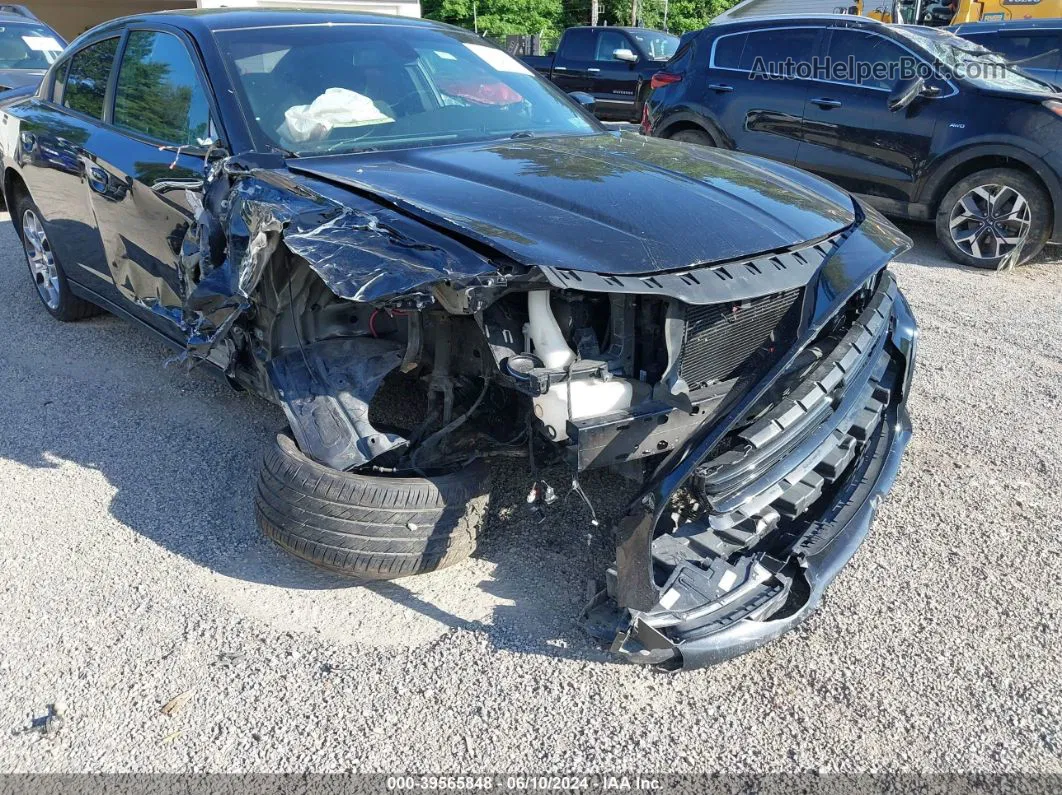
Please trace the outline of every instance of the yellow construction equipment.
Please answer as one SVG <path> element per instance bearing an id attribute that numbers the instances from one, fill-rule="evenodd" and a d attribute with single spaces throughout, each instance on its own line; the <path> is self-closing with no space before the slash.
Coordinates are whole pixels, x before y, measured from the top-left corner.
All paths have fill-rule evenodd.
<path id="1" fill-rule="evenodd" d="M 1062 17 L 1062 0 L 859 0 L 850 8 L 853 12 L 889 23 L 913 24 L 939 26 L 969 22 L 993 22 L 1017 20 L 1056 18 Z"/>

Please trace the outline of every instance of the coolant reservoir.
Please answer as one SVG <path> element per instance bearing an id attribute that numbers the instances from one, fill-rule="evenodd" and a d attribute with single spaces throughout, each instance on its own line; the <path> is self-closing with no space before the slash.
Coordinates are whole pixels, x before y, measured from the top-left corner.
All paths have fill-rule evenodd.
<path id="1" fill-rule="evenodd" d="M 547 393 L 533 399 L 535 416 L 542 421 L 551 439 L 561 441 L 568 439 L 566 424 L 569 418 L 568 392 L 571 388 L 571 419 L 576 420 L 591 418 L 630 408 L 633 397 L 633 388 L 631 382 L 621 379 L 606 381 L 596 380 L 554 384 Z"/>

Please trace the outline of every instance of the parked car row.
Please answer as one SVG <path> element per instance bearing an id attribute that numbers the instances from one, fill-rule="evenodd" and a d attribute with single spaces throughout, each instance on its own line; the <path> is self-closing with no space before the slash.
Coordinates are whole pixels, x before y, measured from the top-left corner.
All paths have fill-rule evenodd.
<path id="1" fill-rule="evenodd" d="M 643 129 L 646 134 L 764 156 L 823 176 L 890 216 L 935 222 L 939 241 L 953 259 L 967 265 L 992 269 L 1022 262 L 1038 255 L 1049 240 L 1062 237 L 1062 97 L 1057 86 L 952 33 L 935 28 L 895 26 L 856 16 L 830 15 L 815 17 L 754 18 L 713 25 L 684 37 L 677 53 L 653 80 L 655 88 L 644 108 Z M 1005 49 L 1027 48 L 1034 32 L 1015 37 L 988 26 L 975 38 Z M 816 64 L 869 64 L 865 74 L 816 71 Z M 1036 35 L 1050 31 L 1057 38 L 1057 28 L 1035 27 Z"/>
<path id="2" fill-rule="evenodd" d="M 35 87 L 47 70 L 57 59 L 67 44 L 58 33 L 35 17 L 26 7 L 18 5 L 0 5 L 0 91 L 30 86 Z"/>
<path id="3" fill-rule="evenodd" d="M 911 243 L 872 207 L 828 182 L 780 162 L 612 131 L 523 64 L 469 33 L 426 21 L 336 13 L 232 10 L 138 16 L 104 24 L 78 37 L 48 71 L 35 94 L 0 101 L 0 162 L 5 197 L 43 307 L 58 320 L 75 321 L 105 310 L 137 323 L 232 384 L 280 405 L 290 425 L 264 457 L 256 499 L 258 524 L 280 546 L 317 565 L 359 577 L 392 578 L 442 568 L 470 555 L 485 518 L 492 457 L 526 457 L 530 507 L 544 514 L 564 494 L 585 504 L 588 532 L 596 532 L 595 508 L 578 483 L 588 469 L 613 467 L 642 484 L 614 531 L 616 557 L 587 612 L 587 627 L 625 660 L 671 668 L 705 666 L 764 644 L 804 620 L 865 536 L 882 494 L 890 487 L 911 432 L 907 412 L 917 341 L 916 325 L 887 264 Z M 379 395 L 401 387 L 410 412 L 383 416 Z M 568 468 L 564 483 L 546 483 L 542 462 Z"/>
<path id="4" fill-rule="evenodd" d="M 545 56 L 524 56 L 523 62 L 534 68 L 563 90 L 569 92 L 586 92 L 596 100 L 595 114 L 601 119 L 638 122 L 641 118 L 644 104 L 651 87 L 651 79 L 674 54 L 679 42 L 678 36 L 642 28 L 606 27 L 575 27 L 564 30 L 555 52 Z"/>

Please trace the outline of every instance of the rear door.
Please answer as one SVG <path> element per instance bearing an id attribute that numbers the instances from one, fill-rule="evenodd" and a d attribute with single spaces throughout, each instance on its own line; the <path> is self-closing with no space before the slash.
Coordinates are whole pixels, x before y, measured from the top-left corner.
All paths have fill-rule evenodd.
<path id="1" fill-rule="evenodd" d="M 17 156 L 31 196 L 40 209 L 53 247 L 66 276 L 110 300 L 117 299 L 109 274 L 91 196 L 93 153 L 110 134 L 103 120 L 107 106 L 108 88 L 120 39 L 117 33 L 88 43 L 66 57 L 57 67 L 55 79 L 42 99 L 32 98 L 21 104 L 5 124 L 18 125 L 17 134 L 11 136 L 19 149 Z"/>
<path id="2" fill-rule="evenodd" d="M 717 37 L 712 45 L 705 84 L 696 88 L 731 147 L 736 150 L 787 162 L 795 160 L 800 139 L 805 103 L 811 84 L 807 77 L 811 72 L 812 61 L 820 45 L 822 29 L 810 26 L 786 26 L 727 34 Z"/>
<path id="3" fill-rule="evenodd" d="M 554 60 L 552 81 L 565 92 L 583 91 L 591 93 L 593 79 L 589 70 L 594 65 L 594 55 L 596 40 L 596 33 L 594 28 L 572 28 L 565 31 Z"/>
<path id="4" fill-rule="evenodd" d="M 137 314 L 164 333 L 182 341 L 183 300 L 185 292 L 179 264 L 182 242 L 197 209 L 201 207 L 206 153 L 216 135 L 205 78 L 189 42 L 177 30 L 130 28 L 121 51 L 113 89 L 112 132 L 95 153 L 92 199 L 113 281 L 120 294 L 135 306 Z"/>
<path id="5" fill-rule="evenodd" d="M 912 201 L 915 181 L 931 156 L 933 139 L 938 121 L 957 101 L 957 89 L 950 83 L 933 77 L 928 83 L 939 90 L 938 97 L 918 99 L 906 109 L 893 113 L 888 110 L 888 99 L 904 66 L 921 60 L 918 55 L 892 39 L 876 32 L 836 27 L 829 30 L 826 45 L 826 63 L 830 64 L 836 79 L 816 81 L 807 102 L 805 114 L 804 141 L 799 148 L 798 165 L 823 176 L 852 192 L 903 202 Z"/>

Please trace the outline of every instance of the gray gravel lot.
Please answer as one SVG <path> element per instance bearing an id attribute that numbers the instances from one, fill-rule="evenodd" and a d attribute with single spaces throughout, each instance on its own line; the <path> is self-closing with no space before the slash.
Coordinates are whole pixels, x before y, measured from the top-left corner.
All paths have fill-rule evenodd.
<path id="1" fill-rule="evenodd" d="M 829 591 L 822 612 L 780 642 L 714 669 L 669 676 L 613 663 L 585 638 L 575 621 L 586 589 L 585 513 L 574 502 L 540 526 L 531 522 L 520 505 L 530 483 L 522 465 L 498 467 L 489 532 L 476 558 L 453 569 L 413 580 L 363 587 L 296 562 L 258 535 L 250 501 L 260 452 L 283 420 L 279 411 L 197 374 L 162 365 L 170 354 L 146 334 L 108 316 L 73 325 L 56 324 L 41 309 L 7 217 L 0 224 L 0 492 L 0 772 L 25 771 L 790 771 L 1062 771 L 1062 544 L 1057 510 L 1062 491 L 1062 264 L 1046 262 L 1003 275 L 960 269 L 945 262 L 928 229 L 911 227 L 918 248 L 894 267 L 922 323 L 923 345 L 911 407 L 917 431 L 898 481 L 862 550 Z M 53 738 L 25 729 L 55 701 L 65 705 L 64 725 Z M 617 480 L 598 474 L 587 485 L 598 504 L 616 503 Z M 169 699 L 190 693 L 169 718 L 159 710 Z"/>

